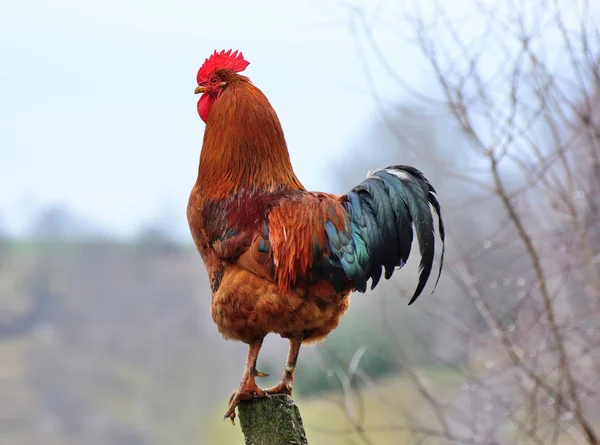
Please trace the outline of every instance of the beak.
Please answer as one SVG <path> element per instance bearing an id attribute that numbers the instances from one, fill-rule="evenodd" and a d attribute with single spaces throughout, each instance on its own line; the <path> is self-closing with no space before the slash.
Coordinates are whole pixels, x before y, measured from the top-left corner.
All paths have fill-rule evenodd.
<path id="1" fill-rule="evenodd" d="M 197 86 L 194 92 L 194 94 L 198 94 L 203 93 L 206 91 L 206 87 L 204 86 Z"/>

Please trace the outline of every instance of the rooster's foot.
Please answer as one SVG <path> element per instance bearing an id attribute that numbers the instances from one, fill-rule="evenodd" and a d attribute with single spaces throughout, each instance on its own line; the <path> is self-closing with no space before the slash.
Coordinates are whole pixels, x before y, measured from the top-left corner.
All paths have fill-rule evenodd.
<path id="1" fill-rule="evenodd" d="M 276 395 L 283 394 L 287 395 L 291 397 L 292 393 L 293 385 L 291 380 L 285 379 L 275 386 L 264 390 L 264 393 L 268 395 Z"/>
<path id="2" fill-rule="evenodd" d="M 236 416 L 235 410 L 239 403 L 244 400 L 251 400 L 256 397 L 265 397 L 265 392 L 257 386 L 253 376 L 240 384 L 240 388 L 233 392 L 229 400 L 229 407 L 224 415 L 224 419 L 229 418 L 234 425 Z M 257 373 L 256 376 L 260 377 L 265 376 L 263 373 Z"/>
<path id="3" fill-rule="evenodd" d="M 293 388 L 295 365 L 288 364 L 285 368 L 281 381 L 275 386 L 271 388 L 264 390 L 265 394 L 270 395 L 284 394 L 291 397 Z"/>

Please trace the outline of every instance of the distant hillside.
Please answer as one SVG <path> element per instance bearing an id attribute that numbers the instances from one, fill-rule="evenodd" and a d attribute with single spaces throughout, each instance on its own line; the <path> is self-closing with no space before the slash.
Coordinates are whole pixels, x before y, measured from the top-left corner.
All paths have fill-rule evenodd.
<path id="1" fill-rule="evenodd" d="M 3 360 L 0 394 L 12 402 L 0 410 L 0 442 L 18 445 L 45 443 L 126 444 L 185 443 L 198 437 L 198 420 L 218 397 L 222 397 L 239 377 L 239 369 L 229 363 L 234 349 L 226 347 L 214 329 L 208 329 L 210 296 L 206 294 L 205 272 L 195 251 L 172 244 L 147 240 L 136 244 L 123 244 L 107 242 L 29 242 L 9 243 L 3 247 L 0 274 L 0 350 Z"/>
<path id="2" fill-rule="evenodd" d="M 210 292 L 202 262 L 192 246 L 181 246 L 148 232 L 138 243 L 121 243 L 108 240 L 86 241 L 26 241 L 3 243 L 0 254 L 0 354 L 3 358 L 0 382 L 0 397 L 11 402 L 0 407 L 0 442 L 13 445 L 68 444 L 128 445 L 201 443 L 205 422 L 215 422 L 214 413 L 224 408 L 229 394 L 239 383 L 247 347 L 240 343 L 223 341 L 210 316 Z M 337 386 L 331 370 L 344 368 L 358 349 L 366 347 L 360 366 L 373 376 L 395 372 L 398 363 L 388 336 L 382 335 L 378 320 L 379 304 L 388 292 L 390 301 L 403 306 L 398 327 L 414 357 L 426 357 L 432 344 L 429 324 L 420 322 L 419 311 L 406 312 L 393 282 L 384 282 L 378 295 L 358 296 L 340 326 L 323 345 L 316 348 L 303 348 L 297 376 L 297 394 L 317 392 Z M 284 340 L 269 336 L 259 359 L 261 369 L 273 376 L 260 383 L 266 386 L 274 384 L 281 371 L 287 346 Z M 415 342 L 408 331 L 428 330 L 425 338 Z"/>

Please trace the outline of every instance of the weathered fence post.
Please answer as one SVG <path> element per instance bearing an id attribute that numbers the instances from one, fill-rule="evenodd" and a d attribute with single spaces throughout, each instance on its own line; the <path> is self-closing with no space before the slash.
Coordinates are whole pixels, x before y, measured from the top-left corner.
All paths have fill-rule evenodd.
<path id="1" fill-rule="evenodd" d="M 257 398 L 251 401 L 243 402 L 238 406 L 239 418 L 246 445 L 308 445 L 299 409 L 288 395 L 275 395 L 262 398 Z"/>

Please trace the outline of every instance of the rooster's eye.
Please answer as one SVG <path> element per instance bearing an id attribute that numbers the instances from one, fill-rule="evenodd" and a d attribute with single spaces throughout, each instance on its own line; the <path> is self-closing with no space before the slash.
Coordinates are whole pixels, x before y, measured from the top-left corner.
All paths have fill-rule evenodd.
<path id="1" fill-rule="evenodd" d="M 215 77 L 213 77 L 210 82 L 213 84 L 216 84 L 218 81 L 219 80 Z"/>

